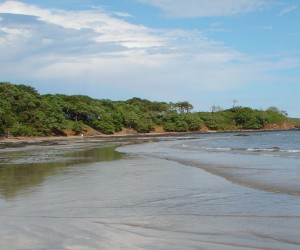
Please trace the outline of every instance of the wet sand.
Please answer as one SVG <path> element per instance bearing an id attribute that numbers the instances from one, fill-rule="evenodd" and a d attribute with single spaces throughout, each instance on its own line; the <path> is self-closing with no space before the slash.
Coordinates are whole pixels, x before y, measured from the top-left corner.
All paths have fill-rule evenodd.
<path id="1" fill-rule="evenodd" d="M 36 146 L 17 149 L 6 149 L 5 159 L 10 156 L 9 161 L 0 166 L 7 169 L 12 168 L 16 171 L 7 171 L 6 179 L 10 176 L 20 188 L 9 195 L 3 193 L 6 186 L 0 185 L 0 249 L 6 249 L 110 249 L 223 249 L 250 249 L 297 250 L 300 245 L 298 234 L 300 228 L 299 197 L 293 197 L 283 194 L 271 194 L 264 191 L 243 187 L 199 169 L 168 160 L 130 154 L 122 155 L 114 152 L 113 148 L 116 144 L 103 145 L 102 141 L 83 145 L 83 143 L 68 143 L 61 146 Z M 16 182 L 20 173 L 24 174 L 24 168 L 34 166 L 37 172 L 42 168 L 49 169 L 40 175 L 40 179 L 23 180 L 23 182 L 30 181 L 32 185 L 23 186 Z"/>

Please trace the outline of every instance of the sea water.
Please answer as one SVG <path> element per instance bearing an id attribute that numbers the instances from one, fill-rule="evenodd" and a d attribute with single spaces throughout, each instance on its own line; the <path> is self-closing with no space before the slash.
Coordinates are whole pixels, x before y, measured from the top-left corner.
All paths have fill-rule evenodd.
<path id="1" fill-rule="evenodd" d="M 201 137 L 191 142 L 176 145 L 175 147 L 181 149 L 199 152 L 202 156 L 204 154 L 203 161 L 198 158 L 197 161 L 209 164 L 205 169 L 212 172 L 244 185 L 250 186 L 254 188 L 259 188 L 267 191 L 276 192 L 288 193 L 292 195 L 300 195 L 300 131 L 285 131 L 281 132 L 269 132 L 257 133 L 235 134 L 230 134 L 223 136 L 216 136 Z"/>
<path id="2" fill-rule="evenodd" d="M 195 134 L 188 137 L 183 137 L 176 141 L 168 142 L 162 142 L 154 144 L 149 144 L 139 148 L 135 148 L 135 153 L 140 153 L 145 155 L 177 161 L 192 166 L 201 168 L 208 172 L 221 176 L 231 181 L 239 184 L 272 192 L 278 192 L 287 193 L 293 195 L 300 195 L 300 131 L 284 131 L 280 132 L 267 132 L 235 133 L 213 134 Z"/>
<path id="3" fill-rule="evenodd" d="M 139 146 L 133 145 L 121 148 L 120 151 L 165 160 L 202 170 L 212 175 L 207 175 L 202 172 L 198 180 L 204 194 L 207 194 L 207 200 L 187 199 L 182 203 L 174 205 L 180 211 L 176 214 L 185 218 L 190 214 L 194 221 L 187 220 L 186 230 L 190 229 L 199 230 L 193 223 L 204 223 L 198 218 L 207 216 L 206 225 L 210 233 L 216 233 L 215 237 L 211 237 L 209 243 L 220 243 L 219 246 L 212 244 L 205 245 L 206 240 L 199 245 L 206 249 L 247 249 L 300 249 L 299 233 L 300 229 L 300 131 L 276 131 L 272 132 L 231 133 L 217 134 L 196 134 L 181 137 L 176 140 L 165 141 Z M 169 211 L 170 215 L 175 211 Z M 209 184 L 204 180 L 208 180 Z"/>
<path id="4" fill-rule="evenodd" d="M 136 138 L 135 144 L 122 146 L 115 151 L 114 147 L 123 143 L 108 143 L 101 141 L 59 144 L 47 147 L 35 146 L 17 149 L 0 150 L 0 249 L 73 249 L 87 250 L 95 249 L 166 250 L 170 249 L 247 250 L 253 249 L 296 250 L 300 248 L 299 233 L 300 229 L 299 162 L 298 154 L 299 146 L 299 131 L 283 132 L 235 134 L 196 134 L 185 136 L 147 139 L 148 143 Z"/>

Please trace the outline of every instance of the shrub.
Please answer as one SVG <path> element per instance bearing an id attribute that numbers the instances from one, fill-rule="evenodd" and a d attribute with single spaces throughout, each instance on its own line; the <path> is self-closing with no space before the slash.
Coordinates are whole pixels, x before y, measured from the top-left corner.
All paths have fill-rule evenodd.
<path id="1" fill-rule="evenodd" d="M 43 135 L 32 128 L 32 127 L 24 125 L 15 125 L 10 128 L 9 133 L 13 135 L 14 136 L 40 136 Z"/>
<path id="2" fill-rule="evenodd" d="M 212 113 L 204 112 L 199 114 L 201 119 L 203 120 L 205 125 L 210 129 L 217 130 L 224 130 L 229 127 L 228 123 L 226 121 L 225 117 L 218 113 Z"/>
<path id="3" fill-rule="evenodd" d="M 101 132 L 101 133 L 108 134 L 113 134 L 115 130 L 115 127 L 113 123 L 107 121 L 101 120 L 95 120 L 94 122 L 93 120 L 92 127 L 95 129 Z"/>
<path id="4" fill-rule="evenodd" d="M 72 128 L 72 130 L 76 133 L 74 134 L 79 134 L 82 130 L 82 123 L 76 122 L 74 122 Z"/>

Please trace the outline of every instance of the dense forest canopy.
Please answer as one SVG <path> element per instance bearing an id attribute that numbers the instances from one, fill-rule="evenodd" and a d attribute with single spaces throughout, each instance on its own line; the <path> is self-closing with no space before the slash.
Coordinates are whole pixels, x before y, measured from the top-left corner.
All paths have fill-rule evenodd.
<path id="1" fill-rule="evenodd" d="M 111 134 L 120 131 L 124 128 L 129 128 L 141 133 L 145 133 L 153 131 L 157 127 L 161 127 L 167 132 L 177 132 L 198 131 L 205 126 L 209 129 L 216 130 L 257 129 L 264 128 L 267 124 L 278 123 L 284 123 L 287 119 L 287 113 L 275 107 L 271 107 L 266 110 L 259 110 L 238 106 L 225 110 L 219 107 L 212 107 L 212 112 L 192 112 L 193 107 L 189 102 L 185 101 L 175 103 L 155 102 L 138 98 L 133 98 L 126 101 L 113 101 L 105 99 L 100 100 L 81 95 L 74 95 L 70 96 L 61 94 L 51 95 L 41 95 L 32 87 L 24 85 L 17 85 L 5 82 L 0 82 L 0 135 L 5 136 L 30 136 L 63 135 L 66 128 L 71 129 L 78 134 L 82 132 L 85 126 L 89 126 L 98 131 L 105 134 Z"/>

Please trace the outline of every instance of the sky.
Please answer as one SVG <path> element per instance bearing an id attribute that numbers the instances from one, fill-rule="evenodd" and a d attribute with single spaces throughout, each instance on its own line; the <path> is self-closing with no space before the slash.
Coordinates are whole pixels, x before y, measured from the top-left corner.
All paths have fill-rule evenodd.
<path id="1" fill-rule="evenodd" d="M 236 99 L 238 105 L 264 110 L 271 106 L 287 111 L 290 117 L 300 117 L 300 0 L 294 0 L 109 0 L 22 0 L 0 0 L 0 81 L 33 86 L 42 94 L 55 93 L 87 95 L 99 99 L 126 100 L 135 97 L 156 101 L 174 102 L 189 101 L 194 107 L 194 111 L 209 111 L 213 105 L 231 109 Z"/>

